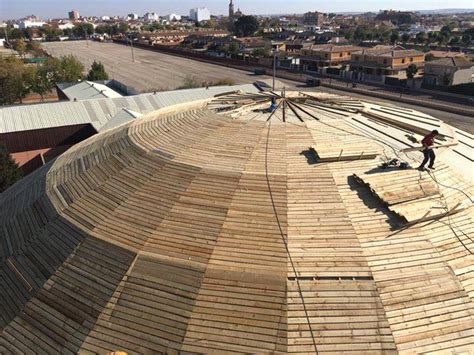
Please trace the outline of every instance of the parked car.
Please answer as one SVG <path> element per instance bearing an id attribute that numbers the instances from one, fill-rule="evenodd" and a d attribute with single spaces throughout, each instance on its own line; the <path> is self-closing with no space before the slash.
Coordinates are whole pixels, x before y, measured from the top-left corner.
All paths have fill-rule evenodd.
<path id="1" fill-rule="evenodd" d="M 255 68 L 254 70 L 254 74 L 257 75 L 266 75 L 266 70 L 262 68 Z"/>

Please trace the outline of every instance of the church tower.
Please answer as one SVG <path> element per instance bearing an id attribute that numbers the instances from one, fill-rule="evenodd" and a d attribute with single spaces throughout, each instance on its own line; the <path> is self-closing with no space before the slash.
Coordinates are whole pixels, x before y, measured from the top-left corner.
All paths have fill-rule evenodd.
<path id="1" fill-rule="evenodd" d="M 233 0 L 230 0 L 229 9 L 229 19 L 231 22 L 234 18 L 234 7 Z"/>

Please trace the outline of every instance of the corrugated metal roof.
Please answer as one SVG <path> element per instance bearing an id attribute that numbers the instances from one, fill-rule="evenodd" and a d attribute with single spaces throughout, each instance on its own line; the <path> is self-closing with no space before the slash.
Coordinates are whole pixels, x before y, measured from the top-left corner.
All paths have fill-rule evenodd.
<path id="1" fill-rule="evenodd" d="M 58 86 L 65 95 L 72 101 L 75 99 L 78 100 L 85 100 L 103 98 L 118 98 L 123 96 L 107 86 L 102 84 L 89 81 L 83 81 L 72 85 L 67 85 L 66 87 Z"/>
<path id="2" fill-rule="evenodd" d="M 37 104 L 12 106 L 0 108 L 0 134 L 12 132 L 72 125 L 90 123 L 98 131 L 124 108 L 143 114 L 168 106 L 205 99 L 230 91 L 258 92 L 257 88 L 251 84 L 246 85 L 226 86 L 182 90 L 142 94 L 134 96 L 115 98 L 107 98 L 79 101 L 58 102 Z"/>
<path id="3" fill-rule="evenodd" d="M 105 131 L 119 126 L 123 124 L 134 120 L 142 115 L 141 113 L 133 111 L 129 109 L 123 108 L 122 110 L 111 119 L 104 125 L 100 129 L 101 131 Z"/>

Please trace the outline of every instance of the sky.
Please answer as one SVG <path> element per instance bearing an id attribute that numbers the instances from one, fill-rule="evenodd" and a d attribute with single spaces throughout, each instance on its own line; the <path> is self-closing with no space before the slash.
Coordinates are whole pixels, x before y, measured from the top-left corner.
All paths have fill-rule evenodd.
<path id="1" fill-rule="evenodd" d="M 117 0 L 0 0 L 0 20 L 20 18 L 32 14 L 36 15 L 43 19 L 67 17 L 67 12 L 73 9 L 78 10 L 82 16 L 125 15 L 132 12 L 141 15 L 147 12 L 156 12 L 162 16 L 171 13 L 188 14 L 191 7 L 207 7 L 213 15 L 227 14 L 228 0 Z M 377 11 L 381 9 L 408 10 L 417 10 L 455 8 L 474 8 L 472 0 L 457 0 L 452 3 L 441 0 L 386 0 L 382 2 L 378 0 L 361 0 L 357 1 L 339 0 L 326 1 L 312 0 L 234 0 L 235 6 L 247 14 L 270 14 L 293 13 L 303 13 L 307 11 L 336 12 L 365 11 Z"/>

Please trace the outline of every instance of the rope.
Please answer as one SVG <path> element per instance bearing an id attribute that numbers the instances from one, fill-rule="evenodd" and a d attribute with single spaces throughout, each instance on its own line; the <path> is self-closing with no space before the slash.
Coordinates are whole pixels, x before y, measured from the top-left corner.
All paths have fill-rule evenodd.
<path id="1" fill-rule="evenodd" d="M 274 214 L 277 222 L 281 237 L 286 249 L 286 252 L 290 261 L 297 284 L 298 290 L 302 303 L 305 315 L 309 328 L 311 335 L 314 348 L 317 355 L 319 354 L 311 323 L 307 309 L 302 290 L 298 277 L 297 273 L 288 245 L 286 238 L 281 225 L 274 200 L 270 182 L 269 178 L 268 167 L 268 148 L 270 133 L 271 125 L 271 121 L 269 121 L 268 127 L 266 144 L 265 151 L 265 175 Z"/>

